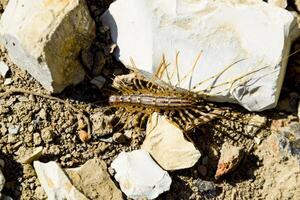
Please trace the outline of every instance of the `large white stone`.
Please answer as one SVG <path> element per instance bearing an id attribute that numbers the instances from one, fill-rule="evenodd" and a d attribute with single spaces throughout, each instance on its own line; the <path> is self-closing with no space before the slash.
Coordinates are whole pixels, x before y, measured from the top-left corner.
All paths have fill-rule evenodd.
<path id="1" fill-rule="evenodd" d="M 156 113 L 154 113 L 151 118 L 147 125 L 146 137 L 143 143 L 142 148 L 150 153 L 150 154 L 161 167 L 166 170 L 175 170 L 189 168 L 193 166 L 199 159 L 201 155 L 199 151 L 196 149 L 192 143 L 185 140 L 184 135 L 182 130 L 168 120 L 167 120 L 165 116 L 159 115 Z"/>
<path id="2" fill-rule="evenodd" d="M 112 39 L 118 44 L 119 50 L 115 52 L 116 57 L 126 65 L 131 65 L 131 58 L 133 59 L 137 67 L 148 72 L 153 72 L 160 63 L 163 55 L 169 64 L 168 69 L 170 81 L 174 86 L 178 81 L 178 76 L 181 81 L 178 86 L 198 92 L 215 85 L 215 89 L 205 91 L 212 96 L 211 100 L 237 102 L 249 110 L 258 111 L 274 107 L 278 99 L 284 75 L 291 42 L 298 33 L 296 29 L 296 22 L 293 15 L 286 10 L 260 1 L 256 1 L 244 3 L 234 3 L 222 1 L 213 1 L 203 0 L 199 1 L 179 0 L 117 0 L 112 4 L 107 12 L 102 16 L 103 23 L 111 28 Z M 180 52 L 178 58 L 178 74 L 175 63 L 176 52 Z M 217 74 L 218 76 L 197 86 L 197 84 Z M 168 82 L 166 69 L 161 78 Z M 197 57 L 202 52 L 194 70 L 192 69 Z M 222 73 L 223 68 L 232 65 L 229 69 Z"/>
<path id="3" fill-rule="evenodd" d="M 127 197 L 134 199 L 154 199 L 160 194 L 170 189 L 171 179 L 167 172 L 162 169 L 155 163 L 147 152 L 143 150 L 137 150 L 130 152 L 124 152 L 120 153 L 116 159 L 112 162 L 111 166 L 116 172 L 115 178 L 119 182 L 121 190 L 125 193 Z"/>
<path id="4" fill-rule="evenodd" d="M 64 200 L 62 199 L 71 200 L 88 200 L 88 198 L 86 197 L 79 191 L 74 187 L 69 179 L 65 173 L 56 162 L 52 161 L 47 163 L 43 163 L 35 160 L 33 164 L 38 178 L 41 185 L 45 191 L 49 200 Z"/>
<path id="5" fill-rule="evenodd" d="M 52 92 L 60 92 L 68 85 L 78 83 L 83 80 L 85 73 L 78 59 L 78 56 L 81 50 L 89 46 L 95 36 L 95 24 L 90 15 L 84 0 L 33 0 L 10 0 L 1 18 L 0 27 L 0 40 L 6 46 L 9 55 L 13 62 L 23 69 L 27 71 L 42 84 L 44 88 Z"/>

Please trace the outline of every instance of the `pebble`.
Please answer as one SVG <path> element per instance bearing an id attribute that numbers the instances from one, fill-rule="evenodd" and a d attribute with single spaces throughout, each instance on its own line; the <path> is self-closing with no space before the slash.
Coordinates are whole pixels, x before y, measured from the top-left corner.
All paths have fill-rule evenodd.
<path id="1" fill-rule="evenodd" d="M 38 115 L 41 119 L 46 120 L 47 118 L 47 113 L 45 109 L 41 109 L 39 113 L 38 114 Z"/>
<path id="2" fill-rule="evenodd" d="M 215 184 L 213 183 L 215 182 L 210 181 L 206 181 L 201 179 L 197 179 L 196 182 L 197 187 L 199 191 L 204 197 L 209 198 L 215 197 L 217 194 L 217 188 Z"/>
<path id="3" fill-rule="evenodd" d="M 35 146 L 37 146 L 41 144 L 42 140 L 42 139 L 39 133 L 38 134 L 37 132 L 33 134 L 33 141 Z"/>
<path id="4" fill-rule="evenodd" d="M 48 128 L 44 128 L 41 132 L 41 137 L 42 139 L 46 144 L 52 142 L 54 138 L 54 133 L 51 127 L 46 127 Z"/>
<path id="5" fill-rule="evenodd" d="M 0 62 L 0 74 L 4 79 L 6 75 L 9 70 L 9 68 L 5 62 L 1 61 Z"/>
<path id="6" fill-rule="evenodd" d="M 3 84 L 7 86 L 12 84 L 13 83 L 13 79 L 11 78 L 6 78 Z"/>
<path id="7" fill-rule="evenodd" d="M 28 130 L 31 134 L 34 130 L 34 127 L 31 123 L 28 127 Z"/>
<path id="8" fill-rule="evenodd" d="M 114 133 L 112 137 L 113 141 L 117 143 L 122 143 L 120 144 L 125 143 L 129 140 L 128 139 L 123 133 L 117 132 L 118 133 Z"/>
<path id="9" fill-rule="evenodd" d="M 87 142 L 91 139 L 90 135 L 84 130 L 79 130 L 78 132 L 79 138 L 82 142 L 86 143 Z"/>
<path id="10" fill-rule="evenodd" d="M 89 82 L 93 84 L 100 90 L 102 89 L 106 81 L 106 79 L 102 76 L 98 76 L 94 78 Z"/>
<path id="11" fill-rule="evenodd" d="M 221 154 L 220 158 L 218 162 L 217 170 L 215 174 L 215 178 L 217 179 L 224 175 L 229 173 L 235 170 L 236 168 L 240 163 L 244 156 L 244 153 L 243 148 L 235 146 L 232 145 L 228 143 L 224 143 L 221 150 Z"/>
<path id="12" fill-rule="evenodd" d="M 19 125 L 12 125 L 14 126 L 9 126 L 8 129 L 9 134 L 15 134 L 19 133 L 21 126 Z"/>
<path id="13" fill-rule="evenodd" d="M 136 150 L 131 152 L 121 152 L 117 157 L 112 163 L 111 166 L 115 171 L 116 173 L 114 177 L 119 183 L 121 190 L 125 193 L 128 198 L 137 199 L 155 199 L 159 195 L 164 192 L 169 190 L 172 181 L 170 177 L 167 172 L 160 168 L 152 159 L 150 155 L 146 151 L 142 150 Z"/>
<path id="14" fill-rule="evenodd" d="M 8 134 L 7 139 L 7 143 L 12 144 L 16 143 L 18 140 L 18 136 L 13 134 Z"/>

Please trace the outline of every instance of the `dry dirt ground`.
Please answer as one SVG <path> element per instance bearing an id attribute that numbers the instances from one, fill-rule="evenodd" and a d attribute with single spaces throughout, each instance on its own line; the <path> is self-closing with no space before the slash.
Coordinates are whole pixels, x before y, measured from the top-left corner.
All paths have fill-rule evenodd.
<path id="1" fill-rule="evenodd" d="M 0 158 L 6 162 L 3 171 L 6 181 L 3 193 L 15 199 L 47 199 L 36 176 L 32 164 L 24 164 L 20 162 L 38 146 L 44 147 L 40 161 L 56 161 L 63 167 L 74 167 L 79 166 L 88 160 L 97 157 L 103 159 L 109 167 L 114 158 L 122 151 L 131 151 L 139 148 L 143 140 L 143 134 L 134 132 L 127 142 L 102 142 L 99 135 L 94 135 L 86 144 L 81 141 L 78 134 L 79 121 L 78 114 L 66 105 L 70 104 L 79 109 L 85 115 L 89 117 L 98 114 L 100 119 L 104 108 L 102 103 L 94 103 L 105 100 L 110 91 L 110 80 L 101 92 L 89 82 L 89 77 L 84 82 L 76 86 L 67 88 L 63 93 L 56 96 L 65 102 L 60 102 L 31 94 L 17 93 L 0 99 Z M 217 161 L 207 144 L 214 146 L 219 150 L 221 143 L 214 142 L 214 137 L 204 136 L 193 136 L 202 151 L 202 156 L 198 163 L 191 169 L 170 172 L 173 181 L 169 192 L 163 194 L 157 199 L 300 199 L 300 178 L 299 160 L 287 153 L 283 155 L 276 145 L 276 140 L 269 137 L 273 129 L 282 127 L 293 122 L 298 123 L 297 109 L 300 96 L 300 53 L 291 56 L 279 104 L 276 108 L 259 114 L 268 118 L 267 124 L 262 129 L 260 133 L 262 137 L 260 144 L 255 143 L 251 151 L 234 172 L 218 180 L 213 179 Z M 29 74 L 17 68 L 8 58 L 6 51 L 2 46 L 0 54 L 1 60 L 7 63 L 10 68 L 10 73 L 8 77 L 12 78 L 12 83 L 4 86 L 4 80 L 0 78 L 0 93 L 13 88 L 21 88 L 43 94 L 48 94 Z M 89 4 L 91 12 L 97 24 L 97 38 L 92 47 L 92 56 L 96 56 L 100 51 L 104 52 L 111 44 L 108 31 L 99 23 L 99 17 L 108 5 L 109 1 L 96 1 L 89 0 Z M 109 80 L 112 74 L 128 73 L 126 69 L 109 55 L 105 54 L 105 61 L 102 69 L 97 71 Z M 249 116 L 253 113 L 247 113 L 239 107 L 229 105 L 241 116 Z M 236 120 L 227 118 L 220 121 L 221 125 L 232 124 Z M 294 44 L 292 52 L 300 48 L 300 40 Z M 203 129 L 212 130 L 217 127 L 217 123 Z M 114 132 L 112 128 L 108 131 L 103 121 L 103 131 Z M 13 131 L 17 131 L 17 134 L 9 134 Z M 96 73 L 90 72 L 91 77 Z M 205 140 L 206 147 L 202 142 Z M 244 141 L 237 141 L 238 144 Z"/>

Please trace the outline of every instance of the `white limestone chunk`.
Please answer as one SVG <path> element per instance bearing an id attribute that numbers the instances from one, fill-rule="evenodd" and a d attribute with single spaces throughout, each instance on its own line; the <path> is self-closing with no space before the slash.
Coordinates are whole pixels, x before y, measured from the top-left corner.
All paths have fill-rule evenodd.
<path id="1" fill-rule="evenodd" d="M 275 107 L 279 96 L 284 76 L 291 42 L 299 33 L 294 16 L 288 11 L 273 5 L 260 1 L 241 3 L 221 1 L 213 1 L 205 0 L 197 1 L 179 0 L 175 1 L 171 0 L 116 0 L 102 17 L 103 23 L 110 27 L 112 38 L 119 48 L 114 55 L 126 65 L 131 65 L 131 59 L 135 61 L 136 66 L 142 70 L 152 73 L 161 62 L 163 54 L 169 65 L 162 75 L 162 79 L 175 85 L 196 92 L 204 92 L 209 94 L 212 100 L 238 103 L 249 110 L 254 111 L 259 111 Z M 176 66 L 176 55 L 179 51 L 178 68 Z M 194 64 L 199 54 L 201 55 L 194 68 Z"/>

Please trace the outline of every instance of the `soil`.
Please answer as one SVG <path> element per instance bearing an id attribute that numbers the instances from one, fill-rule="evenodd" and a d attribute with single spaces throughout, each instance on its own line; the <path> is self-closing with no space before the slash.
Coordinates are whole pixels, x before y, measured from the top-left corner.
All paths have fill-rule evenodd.
<path id="1" fill-rule="evenodd" d="M 98 19 L 112 1 L 99 1 L 87 0 L 90 10 L 97 25 L 97 37 L 91 48 L 92 56 L 96 56 L 101 51 L 105 59 L 102 70 L 88 69 L 88 75 L 85 81 L 76 86 L 70 86 L 56 96 L 64 101 L 58 101 L 32 94 L 16 93 L 0 99 L 0 158 L 4 160 L 5 164 L 3 172 L 6 179 L 6 183 L 2 193 L 10 196 L 14 199 L 47 199 L 42 189 L 34 171 L 32 164 L 24 164 L 20 162 L 37 147 L 43 146 L 43 151 L 40 161 L 55 161 L 65 168 L 76 167 L 95 157 L 103 159 L 108 166 L 121 151 L 131 151 L 139 148 L 143 140 L 143 135 L 134 131 L 129 140 L 109 140 L 115 130 L 111 129 L 106 130 L 108 140 L 104 140 L 102 135 L 92 134 L 91 139 L 85 143 L 80 131 L 85 130 L 80 128 L 82 122 L 80 114 L 86 116 L 91 119 L 97 115 L 104 125 L 97 128 L 104 129 L 110 126 L 103 117 L 104 113 L 114 118 L 114 113 L 107 113 L 104 101 L 111 92 L 111 80 L 113 75 L 127 73 L 127 69 L 115 60 L 108 51 L 113 45 L 109 36 L 109 32 Z M 299 181 L 299 162 L 287 155 L 284 159 L 269 148 L 267 139 L 271 132 L 271 128 L 283 126 L 293 121 L 300 122 L 297 114 L 298 104 L 300 97 L 300 53 L 290 56 L 285 82 L 281 94 L 279 105 L 274 109 L 259 114 L 268 118 L 267 126 L 263 127 L 260 133 L 262 142 L 258 144 L 252 142 L 246 144 L 245 139 L 237 140 L 237 144 L 252 147 L 247 156 L 234 172 L 218 180 L 214 179 L 219 154 L 213 155 L 214 147 L 218 153 L 222 143 L 207 142 L 213 146 L 207 149 L 200 141 L 206 137 L 193 136 L 198 142 L 203 155 L 200 160 L 193 168 L 170 172 L 173 182 L 169 191 L 161 195 L 157 199 L 296 199 L 300 197 L 299 191 L 295 187 Z M 13 88 L 21 88 L 41 94 L 48 94 L 35 79 L 26 72 L 21 70 L 10 61 L 5 48 L 1 47 L 0 52 L 1 60 L 8 64 L 10 70 L 8 77 L 12 79 L 12 83 L 4 86 L 4 79 L 0 79 L 0 93 Z M 108 81 L 101 91 L 89 82 L 95 74 L 104 76 Z M 244 110 L 236 106 L 228 105 L 235 109 L 239 116 L 248 116 L 254 113 L 245 114 Z M 294 45 L 292 52 L 300 48 L 300 39 Z M 236 120 L 226 118 L 224 123 L 232 124 Z M 214 124 L 211 128 L 203 127 L 207 130 L 213 129 L 218 126 Z M 74 111 L 69 105 L 73 106 L 81 112 Z M 16 130 L 15 134 L 9 133 Z M 207 139 L 214 141 L 212 137 Z"/>

